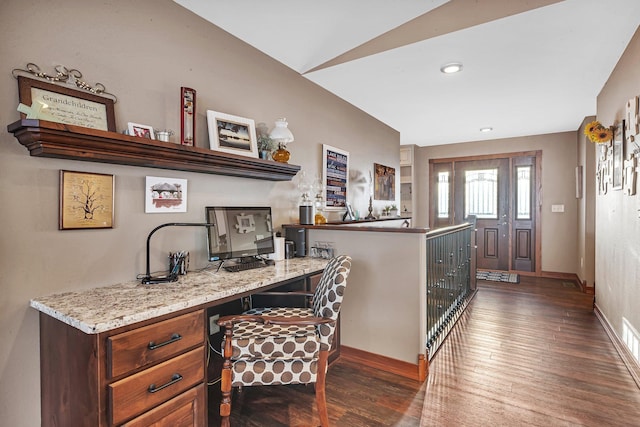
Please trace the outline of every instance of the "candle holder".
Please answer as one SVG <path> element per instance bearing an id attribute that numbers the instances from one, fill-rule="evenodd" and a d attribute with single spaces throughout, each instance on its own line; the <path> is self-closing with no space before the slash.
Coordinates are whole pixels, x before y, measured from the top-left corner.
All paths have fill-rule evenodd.
<path id="1" fill-rule="evenodd" d="M 376 219 L 372 212 L 373 212 L 372 201 L 372 197 L 371 195 L 369 199 L 368 214 L 365 218 L 365 219 L 369 220 Z"/>

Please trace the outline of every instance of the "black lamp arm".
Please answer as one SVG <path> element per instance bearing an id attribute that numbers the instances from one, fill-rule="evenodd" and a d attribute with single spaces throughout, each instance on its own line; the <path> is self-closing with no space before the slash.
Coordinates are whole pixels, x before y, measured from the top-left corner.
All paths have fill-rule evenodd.
<path id="1" fill-rule="evenodd" d="M 190 227 L 213 227 L 216 225 L 212 223 L 183 223 L 176 222 L 172 223 L 168 223 L 162 224 L 154 228 L 149 234 L 147 238 L 146 245 L 146 274 L 142 279 L 142 283 L 145 284 L 160 283 L 174 281 L 176 280 L 176 276 L 171 274 L 167 277 L 159 278 L 152 278 L 150 271 L 150 241 L 153 234 L 157 231 L 163 228 L 171 226 Z"/>

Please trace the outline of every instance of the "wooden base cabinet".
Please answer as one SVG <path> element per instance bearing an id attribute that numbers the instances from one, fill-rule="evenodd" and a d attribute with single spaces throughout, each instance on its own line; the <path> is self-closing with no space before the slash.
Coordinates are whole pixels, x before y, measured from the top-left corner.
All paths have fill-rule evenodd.
<path id="1" fill-rule="evenodd" d="M 205 351 L 205 335 L 204 310 L 198 310 L 184 314 L 141 323 L 138 327 L 132 326 L 98 334 L 87 334 L 45 314 L 40 315 L 42 426 L 96 426 L 101 427 L 122 426 L 206 426 Z"/>

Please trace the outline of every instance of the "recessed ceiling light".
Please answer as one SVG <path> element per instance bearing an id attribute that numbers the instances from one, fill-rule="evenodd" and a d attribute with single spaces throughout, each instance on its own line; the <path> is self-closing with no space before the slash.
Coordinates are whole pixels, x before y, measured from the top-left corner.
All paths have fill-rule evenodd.
<path id="1" fill-rule="evenodd" d="M 490 132 L 494 129 L 491 127 L 483 127 L 485 128 L 480 128 L 480 131 L 485 133 L 488 132 Z"/>
<path id="2" fill-rule="evenodd" d="M 453 62 L 455 63 L 450 63 L 443 65 L 440 69 L 441 72 L 446 74 L 450 74 L 455 73 L 462 71 L 463 66 L 462 63 L 461 63 Z"/>

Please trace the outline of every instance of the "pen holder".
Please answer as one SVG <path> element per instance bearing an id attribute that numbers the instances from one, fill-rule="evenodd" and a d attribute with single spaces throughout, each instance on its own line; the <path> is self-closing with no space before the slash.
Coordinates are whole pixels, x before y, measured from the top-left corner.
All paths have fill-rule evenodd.
<path id="1" fill-rule="evenodd" d="M 186 275 L 188 270 L 189 262 L 189 252 L 180 251 L 182 252 L 169 253 L 169 270 L 171 274 Z"/>

